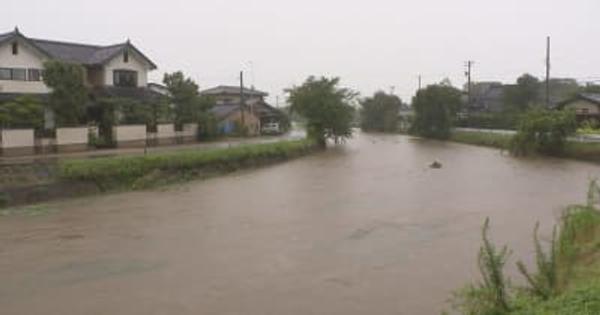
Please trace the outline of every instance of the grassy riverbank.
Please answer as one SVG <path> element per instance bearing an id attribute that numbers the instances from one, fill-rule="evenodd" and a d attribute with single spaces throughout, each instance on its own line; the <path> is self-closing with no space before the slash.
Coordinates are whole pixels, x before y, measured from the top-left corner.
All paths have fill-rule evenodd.
<path id="1" fill-rule="evenodd" d="M 216 176 L 238 170 L 262 166 L 280 162 L 308 154 L 319 149 L 311 140 L 295 140 L 271 143 L 242 145 L 229 148 L 209 149 L 193 149 L 136 156 L 121 156 L 67 160 L 45 165 L 42 173 L 37 168 L 24 165 L 6 167 L 1 174 L 5 174 L 8 180 L 0 182 L 0 208 L 30 204 L 59 199 L 96 194 L 108 191 L 141 189 Z"/>
<path id="2" fill-rule="evenodd" d="M 508 150 L 512 135 L 501 134 L 488 132 L 476 132 L 454 131 L 449 140 L 455 142 L 481 146 L 493 147 L 504 150 Z M 589 161 L 600 162 L 600 143 L 586 143 L 569 141 L 566 146 L 565 150 L 559 157 Z"/>
<path id="3" fill-rule="evenodd" d="M 308 140 L 299 140 L 295 141 L 284 141 L 275 143 L 248 145 L 230 148 L 203 150 L 191 150 L 168 153 L 139 156 L 113 157 L 81 160 L 70 160 L 59 163 L 59 176 L 62 180 L 92 182 L 98 186 L 102 191 L 118 189 L 136 189 L 205 177 L 231 172 L 240 169 L 255 167 L 286 160 L 304 155 L 317 149 L 314 143 Z"/>
<path id="4" fill-rule="evenodd" d="M 588 204 L 567 207 L 558 225 L 558 233 L 553 237 L 540 241 L 537 235 L 537 227 L 534 233 L 535 264 L 533 269 L 517 262 L 523 278 L 523 285 L 517 286 L 508 278 L 504 276 L 503 267 L 510 262 L 509 250 L 494 246 L 487 237 L 487 222 L 484 228 L 484 241 L 479 254 L 479 266 L 484 280 L 479 283 L 469 285 L 456 293 L 453 300 L 455 310 L 461 314 L 496 315 L 580 315 L 600 314 L 600 211 L 596 208 L 599 190 L 595 182 L 591 185 Z"/>

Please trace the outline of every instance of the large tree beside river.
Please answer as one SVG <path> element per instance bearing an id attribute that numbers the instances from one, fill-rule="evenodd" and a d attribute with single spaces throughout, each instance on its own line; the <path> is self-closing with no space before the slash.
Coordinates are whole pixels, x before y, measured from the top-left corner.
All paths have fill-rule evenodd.
<path id="1" fill-rule="evenodd" d="M 398 129 L 399 117 L 399 112 L 402 106 L 402 101 L 398 96 L 391 94 L 387 94 L 380 90 L 371 97 L 365 98 L 360 102 L 361 108 L 360 115 L 361 129 L 365 131 L 392 132 L 396 131 Z"/>
<path id="2" fill-rule="evenodd" d="M 411 127 L 411 132 L 418 135 L 431 138 L 444 139 L 450 137 L 451 128 L 456 114 L 461 105 L 461 91 L 448 84 L 431 85 L 417 92 L 416 96 L 414 97 L 412 106 L 415 112 L 415 119 Z"/>
<path id="3" fill-rule="evenodd" d="M 322 146 L 326 146 L 326 139 L 333 139 L 336 143 L 340 140 L 351 137 L 352 133 L 352 122 L 354 118 L 354 107 L 350 104 L 357 94 L 349 89 L 339 87 L 340 78 L 328 78 L 322 77 L 318 79 L 311 75 L 301 86 L 294 87 L 288 90 L 289 94 L 289 102 L 291 105 L 291 111 L 297 113 L 306 119 L 308 136 L 318 142 Z"/>

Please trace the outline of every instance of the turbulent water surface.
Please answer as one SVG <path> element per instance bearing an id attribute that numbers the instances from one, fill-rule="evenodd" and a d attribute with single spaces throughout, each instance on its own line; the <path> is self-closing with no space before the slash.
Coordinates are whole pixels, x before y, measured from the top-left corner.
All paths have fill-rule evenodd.
<path id="1" fill-rule="evenodd" d="M 600 173 L 600 168 L 592 164 L 554 159 L 519 160 L 503 155 L 497 150 L 457 144 L 418 140 L 403 136 L 359 135 L 345 145 L 287 163 L 160 190 L 110 195 L 53 203 L 41 209 L 50 213 L 35 216 L 21 215 L 0 218 L 0 314 L 249 314 L 253 315 L 314 314 L 437 314 L 444 306 L 450 291 L 477 276 L 476 253 L 479 245 L 481 224 L 486 217 L 492 218 L 492 238 L 507 243 L 513 250 L 512 260 L 530 255 L 532 229 L 538 220 L 547 232 L 564 205 L 584 200 L 587 180 Z M 427 166 L 434 160 L 442 161 L 443 169 L 431 169 Z"/>

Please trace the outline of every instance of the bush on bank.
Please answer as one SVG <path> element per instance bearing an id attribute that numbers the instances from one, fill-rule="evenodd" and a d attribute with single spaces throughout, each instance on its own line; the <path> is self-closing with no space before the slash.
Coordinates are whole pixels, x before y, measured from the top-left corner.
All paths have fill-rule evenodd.
<path id="1" fill-rule="evenodd" d="M 457 127 L 471 128 L 488 129 L 494 129 L 515 130 L 517 127 L 518 119 L 518 114 L 508 112 L 506 113 L 481 113 L 471 114 L 465 117 L 458 117 L 456 123 Z"/>
<path id="2" fill-rule="evenodd" d="M 315 149 L 314 142 L 307 140 L 296 140 L 273 143 L 241 146 L 230 148 L 203 150 L 194 150 L 139 156 L 112 157 L 80 160 L 69 160 L 61 162 L 59 166 L 59 175 L 63 180 L 88 181 L 96 183 L 100 189 L 105 190 L 117 188 L 139 188 L 157 183 L 170 176 L 175 180 L 191 178 L 208 174 L 231 171 L 241 168 L 262 165 L 270 162 L 283 160 L 303 155 Z"/>
<path id="3" fill-rule="evenodd" d="M 577 124 L 575 112 L 571 111 L 558 111 L 542 110 L 536 109 L 528 112 L 521 118 L 517 132 L 511 142 L 510 149 L 512 154 L 518 156 L 529 155 L 533 153 L 538 153 L 552 155 L 559 155 L 564 153 L 565 145 L 568 137 L 574 135 L 577 129 Z"/>
<path id="4" fill-rule="evenodd" d="M 515 286 L 503 272 L 509 251 L 505 246 L 498 250 L 488 237 L 489 220 L 483 226 L 483 243 L 478 257 L 482 280 L 478 283 L 471 284 L 456 292 L 452 300 L 454 310 L 465 315 L 583 315 L 600 314 L 600 210 L 596 209 L 599 199 L 600 187 L 592 180 L 588 194 L 587 204 L 568 207 L 559 223 L 559 230 L 555 229 L 548 245 L 544 246 L 538 237 L 537 225 L 534 234 L 535 270 L 531 270 L 521 262 L 516 263 L 525 281 L 525 285 Z"/>

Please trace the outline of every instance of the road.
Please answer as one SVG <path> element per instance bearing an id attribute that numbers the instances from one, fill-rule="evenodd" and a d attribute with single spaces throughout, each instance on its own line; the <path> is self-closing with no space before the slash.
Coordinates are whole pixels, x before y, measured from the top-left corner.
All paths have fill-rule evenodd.
<path id="1" fill-rule="evenodd" d="M 490 133 L 506 135 L 512 135 L 517 134 L 515 130 L 490 129 L 471 128 L 454 128 L 458 131 L 469 132 L 475 132 Z M 569 141 L 592 143 L 600 142 L 600 135 L 594 134 L 586 134 L 582 135 L 578 135 L 568 138 Z"/>
<path id="2" fill-rule="evenodd" d="M 199 149 L 224 148 L 249 144 L 270 143 L 285 140 L 303 139 L 306 133 L 302 130 L 293 130 L 281 136 L 268 136 L 248 138 L 227 138 L 211 142 L 194 143 L 177 145 L 151 147 L 145 148 L 122 148 L 93 150 L 81 152 L 44 154 L 13 157 L 4 157 L 0 156 L 0 164 L 22 164 L 46 162 L 53 162 L 63 159 L 73 159 L 88 158 L 123 155 L 139 155 L 163 152 L 168 152 L 180 150 Z"/>

